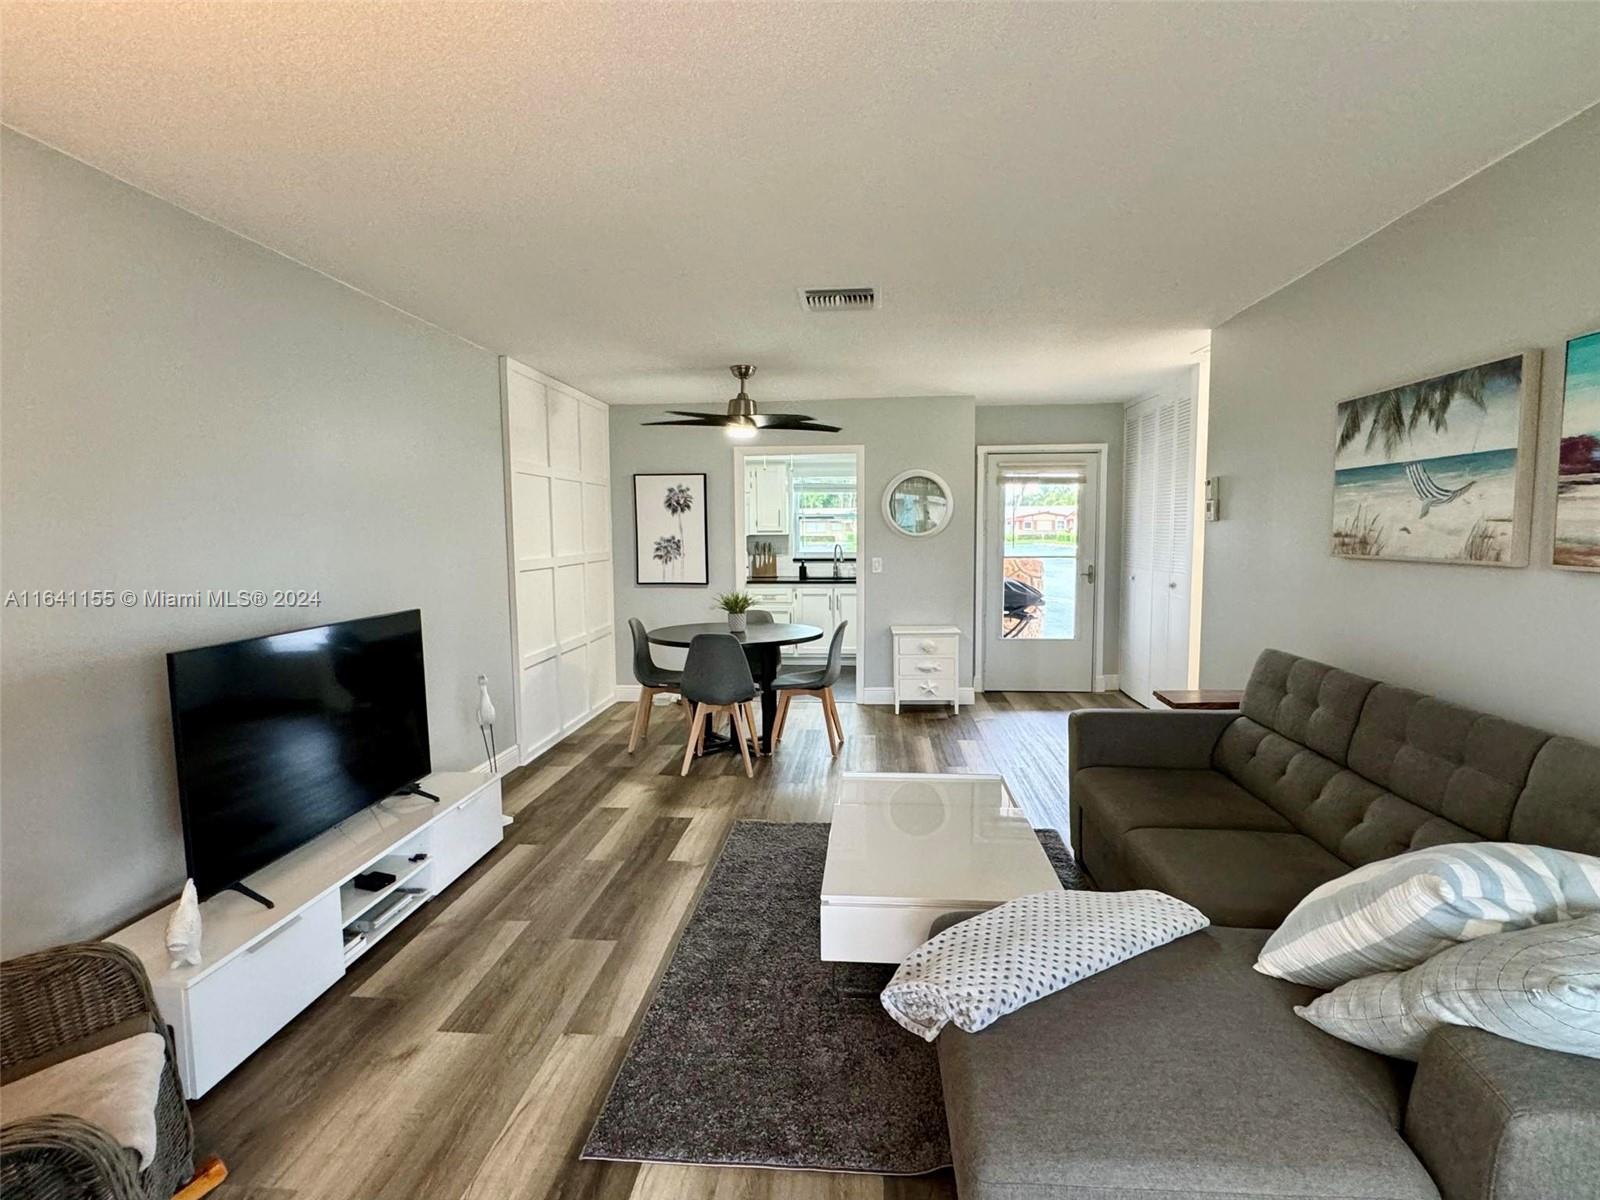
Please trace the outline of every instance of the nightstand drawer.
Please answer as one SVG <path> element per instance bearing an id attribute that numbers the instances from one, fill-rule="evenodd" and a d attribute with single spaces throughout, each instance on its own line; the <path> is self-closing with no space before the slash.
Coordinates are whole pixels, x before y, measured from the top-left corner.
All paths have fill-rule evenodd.
<path id="1" fill-rule="evenodd" d="M 938 658 L 922 656 L 897 657 L 897 674 L 900 679 L 939 678 L 956 678 L 959 661 L 955 658 Z"/>
<path id="2" fill-rule="evenodd" d="M 959 657 L 959 637 L 950 635 L 901 635 L 896 638 L 896 654 L 902 656 Z"/>
<path id="3" fill-rule="evenodd" d="M 944 677 L 901 678 L 896 681 L 896 695 L 898 700 L 908 702 L 948 703 L 957 700 L 957 683 L 953 673 Z"/>

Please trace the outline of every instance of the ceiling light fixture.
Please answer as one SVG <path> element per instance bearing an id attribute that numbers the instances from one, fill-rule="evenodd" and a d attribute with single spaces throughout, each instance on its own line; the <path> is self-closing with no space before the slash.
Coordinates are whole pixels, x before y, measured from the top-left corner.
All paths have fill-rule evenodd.
<path id="1" fill-rule="evenodd" d="M 798 430 L 837 433 L 840 427 L 819 423 L 808 416 L 797 414 L 762 415 L 757 412 L 755 403 L 746 393 L 745 384 L 756 369 L 753 365 L 741 364 L 729 368 L 739 383 L 739 393 L 727 402 L 726 415 L 704 414 L 670 409 L 671 415 L 681 419 L 644 422 L 646 426 L 681 426 L 723 428 L 730 439 L 750 440 L 763 430 Z"/>

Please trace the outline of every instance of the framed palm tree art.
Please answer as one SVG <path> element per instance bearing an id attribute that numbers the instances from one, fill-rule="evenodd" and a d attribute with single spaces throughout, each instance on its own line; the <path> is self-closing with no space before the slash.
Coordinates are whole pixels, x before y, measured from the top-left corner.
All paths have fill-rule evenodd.
<path id="1" fill-rule="evenodd" d="M 708 524 L 706 508 L 706 475 L 702 473 L 634 474 L 637 585 L 708 586 Z"/>

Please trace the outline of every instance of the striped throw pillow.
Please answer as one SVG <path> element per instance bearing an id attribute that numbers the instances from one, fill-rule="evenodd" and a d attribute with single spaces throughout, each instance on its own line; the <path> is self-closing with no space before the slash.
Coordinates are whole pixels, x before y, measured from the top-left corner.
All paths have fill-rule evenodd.
<path id="1" fill-rule="evenodd" d="M 1332 1036 L 1386 1055 L 1417 1061 L 1429 1033 L 1444 1024 L 1474 1027 L 1533 1046 L 1600 1059 L 1600 914 L 1488 936 L 1454 946 L 1406 972 L 1388 972 L 1350 981 L 1294 1011 Z"/>
<path id="2" fill-rule="evenodd" d="M 1317 888 L 1301 901 L 1269 939 L 1256 962 L 1256 971 L 1286 980 L 1326 988 L 1378 972 L 1407 970 L 1452 945 L 1493 934 L 1600 912 L 1600 858 L 1519 843 L 1466 843 L 1430 847 L 1364 866 Z"/>

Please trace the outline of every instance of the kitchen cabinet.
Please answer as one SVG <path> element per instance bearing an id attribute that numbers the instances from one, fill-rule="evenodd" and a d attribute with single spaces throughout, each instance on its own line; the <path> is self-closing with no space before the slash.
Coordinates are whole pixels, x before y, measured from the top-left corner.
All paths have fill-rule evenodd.
<path id="1" fill-rule="evenodd" d="M 746 500 L 747 534 L 784 535 L 790 533 L 790 469 L 787 460 L 748 459 L 746 463 Z"/>
<path id="2" fill-rule="evenodd" d="M 800 587 L 795 589 L 795 619 L 798 623 L 817 626 L 823 629 L 824 636 L 821 642 L 806 644 L 806 653 L 815 652 L 817 647 L 825 648 L 827 639 L 831 636 L 834 624 L 833 593 L 834 589 L 830 587 Z"/>
<path id="3" fill-rule="evenodd" d="M 853 587 L 836 587 L 832 589 L 834 596 L 834 624 L 845 620 L 848 624 L 841 647 L 844 654 L 853 656 L 856 652 L 858 628 L 857 611 L 857 589 Z"/>
<path id="4" fill-rule="evenodd" d="M 854 656 L 857 645 L 857 589 L 855 585 L 809 585 L 791 586 L 750 584 L 745 588 L 754 601 L 753 607 L 770 612 L 775 622 L 813 625 L 823 630 L 822 639 L 783 648 L 784 658 L 825 658 L 835 628 L 841 621 L 848 622 L 842 649 L 844 654 Z"/>

